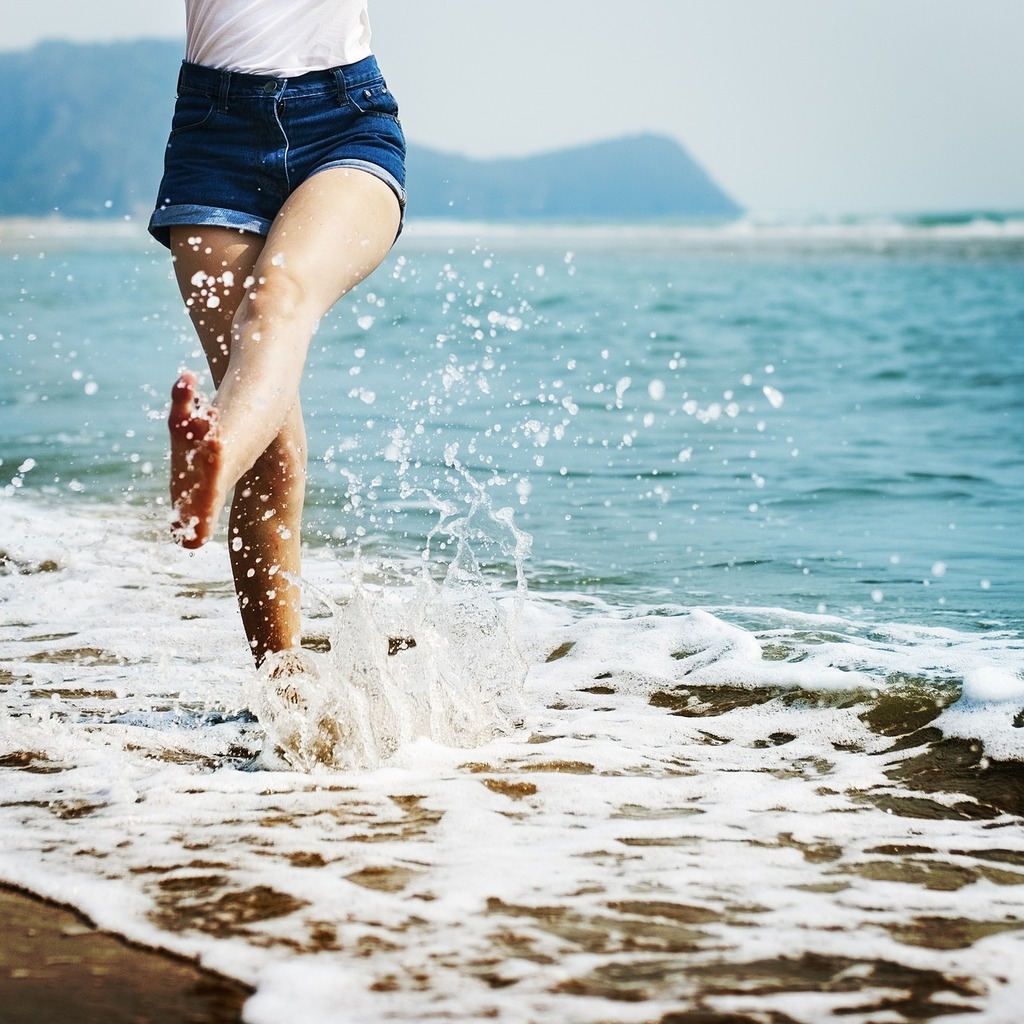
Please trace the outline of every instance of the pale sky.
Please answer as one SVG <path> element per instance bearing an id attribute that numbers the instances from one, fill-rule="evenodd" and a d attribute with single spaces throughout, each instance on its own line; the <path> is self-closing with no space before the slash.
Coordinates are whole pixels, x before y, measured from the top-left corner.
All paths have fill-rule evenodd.
<path id="1" fill-rule="evenodd" d="M 411 140 L 472 156 L 519 155 L 642 131 L 660 131 L 679 140 L 740 203 L 757 213 L 881 213 L 965 209 L 1024 210 L 1024 0 L 515 0 L 370 0 L 376 51 L 399 104 Z M 0 0 L 0 48 L 22 49 L 45 37 L 96 40 L 182 35 L 182 0 Z"/>

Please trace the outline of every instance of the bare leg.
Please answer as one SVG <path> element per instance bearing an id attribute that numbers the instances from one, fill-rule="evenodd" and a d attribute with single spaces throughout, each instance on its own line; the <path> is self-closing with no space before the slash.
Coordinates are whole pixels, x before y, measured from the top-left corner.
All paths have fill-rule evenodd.
<path id="1" fill-rule="evenodd" d="M 219 386 L 227 370 L 236 314 L 245 294 L 244 282 L 249 279 L 265 243 L 262 237 L 223 228 L 184 226 L 171 229 L 171 246 L 177 280 L 194 327 L 203 346 L 215 386 Z M 196 392 L 196 374 L 186 370 L 174 385 L 169 423 L 171 439 L 171 501 L 176 514 L 175 537 L 184 547 L 195 548 L 205 543 L 226 498 L 226 490 L 220 482 L 221 448 L 218 429 L 213 426 L 217 415 L 204 396 Z"/>
<path id="2" fill-rule="evenodd" d="M 306 445 L 301 411 L 296 403 L 278 435 L 236 485 L 229 518 L 229 550 L 243 624 L 258 665 L 272 652 L 301 645 L 301 596 L 298 581 L 301 565 L 301 523 L 306 477 Z"/>
<path id="3" fill-rule="evenodd" d="M 223 228 L 180 227 L 171 231 L 177 276 L 208 359 L 218 389 L 207 417 L 194 412 L 194 377 L 186 372 L 175 386 L 172 410 L 172 497 L 181 523 L 195 531 L 181 542 L 197 548 L 211 536 L 228 492 L 234 487 L 229 542 L 236 588 L 247 633 L 258 663 L 267 653 L 299 644 L 300 635 L 298 589 L 286 577 L 299 574 L 301 512 L 305 478 L 305 439 L 298 394 L 307 348 L 320 318 L 344 294 L 371 272 L 388 252 L 397 232 L 399 211 L 393 192 L 375 176 L 356 170 L 338 168 L 320 172 L 300 187 L 286 203 L 266 240 Z"/>

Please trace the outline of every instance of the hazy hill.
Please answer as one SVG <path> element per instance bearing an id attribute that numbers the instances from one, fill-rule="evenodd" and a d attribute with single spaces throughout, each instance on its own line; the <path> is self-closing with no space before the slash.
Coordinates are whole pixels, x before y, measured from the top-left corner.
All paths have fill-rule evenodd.
<path id="1" fill-rule="evenodd" d="M 724 193 L 678 143 L 664 136 L 645 134 L 521 158 L 476 160 L 412 146 L 407 168 L 416 212 L 424 216 L 451 216 L 475 219 L 570 219 L 589 218 L 642 219 L 673 217 L 721 217 L 738 215 L 740 207 Z"/>
<path id="2" fill-rule="evenodd" d="M 0 215 L 44 215 L 56 211 L 74 217 L 134 213 L 151 204 L 158 182 L 180 58 L 180 45 L 172 42 L 146 41 L 128 44 L 89 45 L 43 43 L 29 51 L 0 54 L 0 94 L 5 98 L 0 110 Z"/>
<path id="3" fill-rule="evenodd" d="M 0 53 L 0 140 L 0 216 L 44 216 L 55 212 L 74 217 L 148 215 L 159 179 L 181 50 L 178 42 L 149 40 L 114 44 L 42 43 L 30 51 Z M 477 160 L 411 145 L 409 157 L 410 216 L 474 219 L 631 219 L 732 216 L 740 210 L 678 143 L 657 135 L 641 135 L 517 159 Z"/>

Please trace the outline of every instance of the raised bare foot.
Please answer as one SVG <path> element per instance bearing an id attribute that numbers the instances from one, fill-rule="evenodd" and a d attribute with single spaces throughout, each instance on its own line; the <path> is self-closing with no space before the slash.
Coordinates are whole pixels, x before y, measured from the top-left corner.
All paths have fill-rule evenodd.
<path id="1" fill-rule="evenodd" d="M 174 517 L 171 528 L 173 538 L 185 548 L 199 548 L 210 538 L 225 499 L 218 480 L 221 463 L 221 446 L 216 429 L 216 410 L 210 406 L 205 396 L 196 389 L 196 375 L 190 371 L 184 371 L 172 388 L 172 403 L 168 421 L 171 445 L 170 493 Z"/>

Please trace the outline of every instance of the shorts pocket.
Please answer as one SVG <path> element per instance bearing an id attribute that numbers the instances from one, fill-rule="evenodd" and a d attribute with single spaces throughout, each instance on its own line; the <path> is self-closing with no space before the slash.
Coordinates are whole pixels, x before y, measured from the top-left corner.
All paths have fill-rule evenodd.
<path id="1" fill-rule="evenodd" d="M 382 78 L 350 89 L 348 93 L 348 100 L 363 114 L 375 113 L 386 115 L 397 119 L 399 111 L 398 104 Z"/>
<path id="2" fill-rule="evenodd" d="M 170 135 L 175 136 L 204 126 L 212 120 L 217 111 L 216 101 L 200 93 L 182 92 L 178 96 L 172 121 Z"/>

